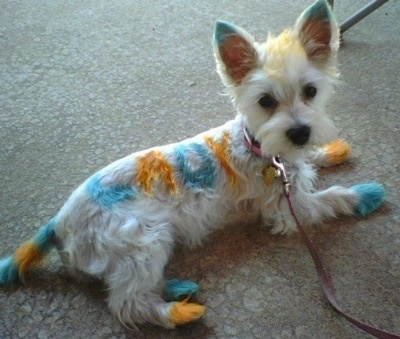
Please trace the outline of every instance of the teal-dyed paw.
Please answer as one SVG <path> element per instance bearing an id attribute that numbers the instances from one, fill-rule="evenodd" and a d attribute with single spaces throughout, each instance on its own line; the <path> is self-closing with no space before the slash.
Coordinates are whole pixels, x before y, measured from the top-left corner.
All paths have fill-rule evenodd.
<path id="1" fill-rule="evenodd" d="M 354 191 L 359 197 L 359 201 L 357 205 L 356 205 L 354 209 L 353 214 L 359 217 L 363 217 L 367 215 L 375 210 L 380 207 L 384 199 L 385 195 L 385 190 L 382 184 L 376 183 L 369 183 L 367 184 L 361 184 L 350 187 L 350 190 Z"/>
<path id="2" fill-rule="evenodd" d="M 197 293 L 199 289 L 199 286 L 195 283 L 189 280 L 170 279 L 165 285 L 164 288 L 164 293 L 167 299 L 172 300 L 181 300 L 187 297 L 189 297 Z"/>

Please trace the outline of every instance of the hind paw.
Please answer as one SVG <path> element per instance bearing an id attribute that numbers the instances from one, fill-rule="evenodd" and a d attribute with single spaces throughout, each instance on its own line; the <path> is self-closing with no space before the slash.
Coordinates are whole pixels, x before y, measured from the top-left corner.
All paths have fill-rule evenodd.
<path id="1" fill-rule="evenodd" d="M 189 280 L 172 279 L 167 281 L 164 287 L 164 293 L 165 297 L 169 300 L 182 300 L 188 297 L 195 295 L 198 291 L 199 287 L 196 283 Z"/>
<path id="2" fill-rule="evenodd" d="M 354 216 L 363 217 L 367 215 L 375 210 L 380 207 L 384 199 L 385 195 L 385 190 L 382 184 L 376 183 L 369 183 L 367 184 L 361 184 L 350 187 L 350 190 L 354 191 L 358 196 L 359 200 L 353 211 Z"/>
<path id="3" fill-rule="evenodd" d="M 186 300 L 179 302 L 173 302 L 169 310 L 169 320 L 175 325 L 182 325 L 186 323 L 194 321 L 202 317 L 205 311 L 205 306 L 199 304 L 193 303 L 188 303 L 186 298 Z"/>

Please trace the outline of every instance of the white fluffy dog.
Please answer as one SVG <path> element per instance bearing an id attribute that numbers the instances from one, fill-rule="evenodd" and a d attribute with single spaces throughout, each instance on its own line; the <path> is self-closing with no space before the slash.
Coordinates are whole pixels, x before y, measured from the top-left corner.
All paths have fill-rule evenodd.
<path id="1" fill-rule="evenodd" d="M 364 216 L 379 207 L 384 197 L 384 187 L 375 183 L 359 185 L 348 188 L 336 186 L 320 191 L 315 190 L 313 185 L 316 175 L 313 165 L 329 166 L 346 160 L 349 149 L 347 143 L 335 140 L 335 128 L 325 112 L 325 105 L 337 77 L 336 56 L 339 43 L 339 32 L 330 8 L 325 0 L 318 0 L 301 14 L 293 28 L 285 30 L 278 36 L 269 36 L 266 42 L 258 43 L 243 29 L 222 21 L 215 23 L 214 48 L 218 72 L 229 93 L 238 112 L 237 118 L 221 126 L 181 142 L 137 152 L 115 162 L 96 173 L 75 190 L 56 216 L 40 229 L 34 238 L 19 247 L 14 254 L 0 261 L 0 285 L 11 284 L 23 278 L 26 270 L 39 262 L 53 247 L 57 247 L 66 266 L 77 276 L 86 275 L 104 280 L 109 289 L 109 309 L 127 326 L 148 322 L 169 328 L 198 319 L 204 313 L 205 307 L 187 300 L 199 288 L 195 283 L 175 279 L 163 285 L 170 301 L 164 300 L 159 289 L 163 282 L 163 271 L 176 241 L 195 246 L 211 231 L 229 222 L 250 221 L 262 216 L 266 224 L 273 226 L 272 232 L 290 233 L 296 229 L 286 201 L 282 197 L 282 182 L 275 179 L 275 170 L 272 164 L 273 156 L 279 155 L 287 165 L 294 208 L 301 223 L 309 225 L 339 214 Z"/>

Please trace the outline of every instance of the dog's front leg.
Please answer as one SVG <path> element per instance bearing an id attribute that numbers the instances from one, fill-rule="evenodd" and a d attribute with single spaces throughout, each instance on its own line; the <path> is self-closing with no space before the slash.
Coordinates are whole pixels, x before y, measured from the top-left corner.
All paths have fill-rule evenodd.
<path id="1" fill-rule="evenodd" d="M 354 215 L 359 217 L 363 217 L 374 211 L 382 204 L 385 193 L 383 186 L 377 183 L 369 183 L 354 186 L 347 188 L 339 186 L 333 186 L 324 190 L 313 192 L 302 191 L 300 187 L 292 196 L 291 199 L 293 203 L 295 212 L 300 221 L 305 225 L 319 224 L 323 219 L 340 215 Z M 291 218 L 287 203 L 284 212 Z"/>

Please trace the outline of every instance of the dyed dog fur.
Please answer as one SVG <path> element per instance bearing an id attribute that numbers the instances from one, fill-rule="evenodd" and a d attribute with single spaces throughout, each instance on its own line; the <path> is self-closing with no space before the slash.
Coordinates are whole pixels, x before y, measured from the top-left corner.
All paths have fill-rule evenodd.
<path id="1" fill-rule="evenodd" d="M 201 318 L 205 310 L 204 306 L 187 300 L 198 291 L 198 285 L 192 282 L 175 279 L 165 283 L 163 279 L 163 270 L 177 241 L 191 246 L 200 244 L 203 238 L 213 230 L 229 223 L 253 221 L 261 217 L 265 224 L 273 226 L 272 232 L 290 233 L 297 229 L 282 194 L 281 180 L 265 177 L 271 166 L 272 156 L 280 155 L 287 165 L 292 189 L 292 200 L 298 217 L 304 225 L 319 224 L 323 219 L 341 214 L 365 216 L 380 206 L 384 197 L 384 187 L 376 183 L 357 185 L 349 188 L 335 186 L 319 191 L 313 187 L 316 176 L 314 166 L 328 166 L 340 163 L 348 157 L 349 147 L 347 143 L 336 139 L 335 127 L 325 112 L 325 106 L 338 76 L 336 65 L 336 56 L 339 43 L 339 32 L 331 11 L 325 0 L 318 0 L 300 16 L 293 28 L 286 30 L 278 36 L 269 36 L 265 43 L 257 43 L 251 35 L 239 27 L 220 21 L 215 24 L 214 47 L 217 69 L 238 112 L 237 118 L 219 127 L 184 141 L 135 153 L 115 162 L 96 173 L 75 190 L 56 216 L 40 229 L 35 237 L 17 249 L 14 254 L 0 261 L 0 285 L 8 285 L 24 279 L 25 272 L 39 263 L 52 248 L 57 248 L 66 267 L 78 277 L 87 276 L 103 279 L 109 288 L 108 308 L 128 327 L 147 322 L 170 328 Z M 245 143 L 245 130 L 251 137 Z M 164 293 L 158 292 L 164 284 Z"/>

